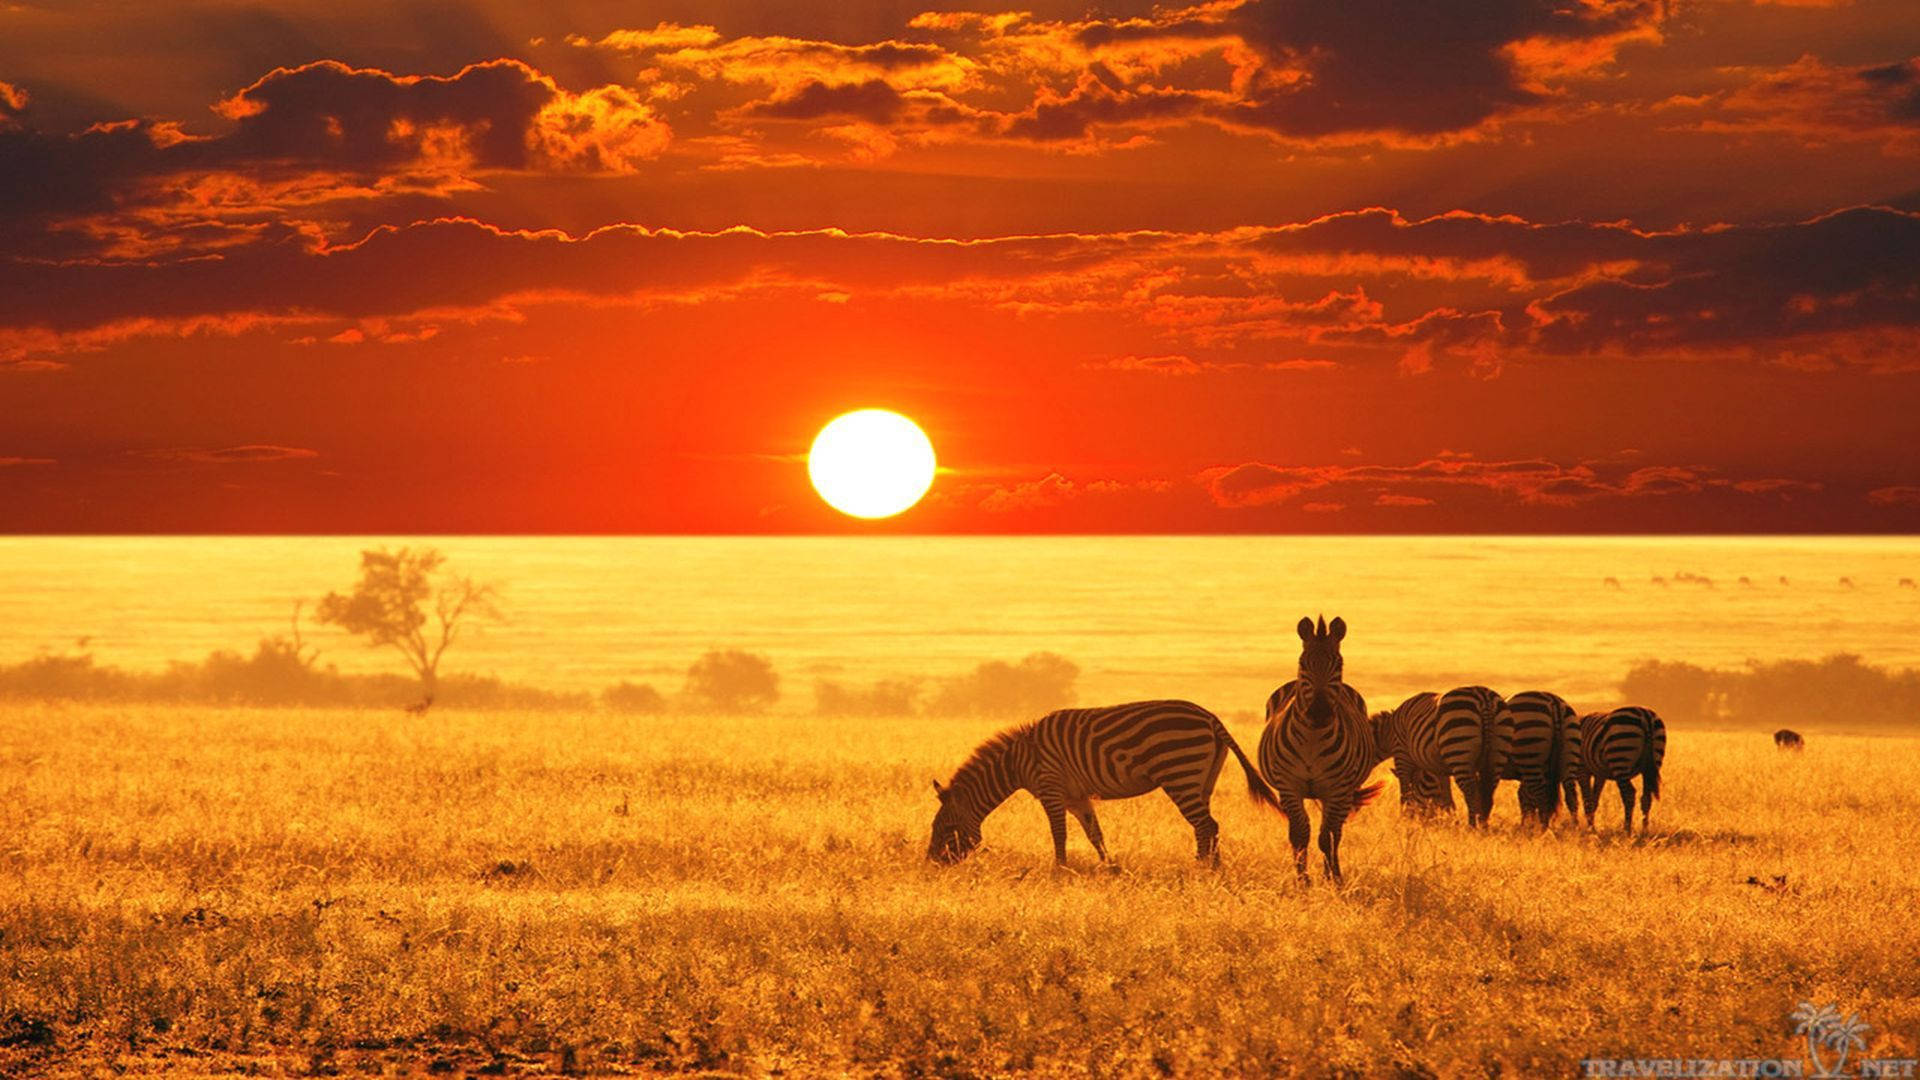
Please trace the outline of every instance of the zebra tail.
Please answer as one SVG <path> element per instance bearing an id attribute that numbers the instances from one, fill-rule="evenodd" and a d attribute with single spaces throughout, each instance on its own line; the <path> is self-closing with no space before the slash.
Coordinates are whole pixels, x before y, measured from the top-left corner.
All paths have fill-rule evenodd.
<path id="1" fill-rule="evenodd" d="M 1222 740 L 1243 767 L 1249 788 L 1249 794 L 1253 801 L 1276 811 L 1283 811 L 1279 799 L 1221 722 L 1216 717 L 1215 725 Z"/>
<path id="2" fill-rule="evenodd" d="M 1564 770 L 1565 733 L 1561 724 L 1556 722 L 1552 725 L 1547 762 L 1545 771 L 1548 788 L 1546 800 L 1542 808 L 1545 822 L 1550 822 L 1558 814 L 1562 795 L 1562 786 L 1565 779 Z"/>
<path id="3" fill-rule="evenodd" d="M 1385 782 L 1381 781 L 1361 787 L 1356 792 L 1352 809 L 1356 813 L 1375 800 L 1385 788 Z"/>
<path id="4" fill-rule="evenodd" d="M 1493 800 L 1492 794 L 1498 782 L 1498 777 L 1494 762 L 1495 724 L 1483 715 L 1481 723 L 1481 739 L 1478 757 L 1478 788 L 1483 805 L 1490 808 Z M 1477 812 L 1476 808 L 1470 807 L 1469 812 Z"/>
<path id="5" fill-rule="evenodd" d="M 1652 738 L 1650 734 L 1643 744 L 1642 754 L 1636 770 L 1641 774 L 1645 791 L 1651 799 L 1660 799 L 1660 770 L 1654 759 Z"/>

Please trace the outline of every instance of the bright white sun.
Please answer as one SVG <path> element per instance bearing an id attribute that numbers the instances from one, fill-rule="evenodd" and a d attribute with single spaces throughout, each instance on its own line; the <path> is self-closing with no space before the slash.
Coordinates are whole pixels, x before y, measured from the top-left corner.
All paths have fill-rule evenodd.
<path id="1" fill-rule="evenodd" d="M 924 432 L 909 418 L 884 409 L 864 409 L 841 415 L 827 424 L 814 439 L 807 462 L 813 486 L 829 505 L 850 516 L 871 519 L 888 517 L 909 509 L 923 497 L 934 479 L 936 463 L 933 447 Z"/>

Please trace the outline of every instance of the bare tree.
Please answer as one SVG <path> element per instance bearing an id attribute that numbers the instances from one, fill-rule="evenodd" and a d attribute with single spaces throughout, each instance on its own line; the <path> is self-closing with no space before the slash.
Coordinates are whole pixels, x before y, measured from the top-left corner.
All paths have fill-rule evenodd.
<path id="1" fill-rule="evenodd" d="M 360 578 L 350 594 L 330 593 L 319 602 L 314 618 L 365 638 L 370 647 L 391 647 L 400 652 L 421 682 L 423 699 L 408 711 L 424 712 L 436 696 L 439 664 L 447 649 L 475 622 L 499 620 L 496 587 L 445 571 L 445 556 L 435 548 L 402 548 L 392 552 L 384 548 L 362 552 Z"/>

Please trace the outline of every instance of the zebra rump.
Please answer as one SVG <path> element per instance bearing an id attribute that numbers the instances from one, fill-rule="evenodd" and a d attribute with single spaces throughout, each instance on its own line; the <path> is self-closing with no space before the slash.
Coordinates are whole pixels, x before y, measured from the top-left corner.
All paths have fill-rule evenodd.
<path id="1" fill-rule="evenodd" d="M 1585 772 L 1583 787 L 1592 794 L 1587 803 L 1587 816 L 1591 824 L 1600 786 L 1611 780 L 1619 788 L 1625 811 L 1625 829 L 1630 833 L 1635 779 L 1643 784 L 1640 800 L 1643 830 L 1653 801 L 1661 796 L 1661 771 L 1666 744 L 1666 728 L 1661 718 L 1651 709 L 1639 706 L 1625 706 L 1605 712 L 1588 713 L 1581 717 L 1580 725 L 1584 742 Z"/>
<path id="2" fill-rule="evenodd" d="M 1583 767 L 1582 742 L 1579 724 L 1573 709 L 1558 695 L 1544 691 L 1528 691 L 1513 695 L 1507 702 L 1512 717 L 1513 737 L 1507 766 L 1500 778 L 1519 780 L 1522 817 L 1538 820 L 1543 828 L 1548 827 L 1559 808 L 1563 786 L 1569 808 L 1577 811 L 1575 782 Z"/>
<path id="3" fill-rule="evenodd" d="M 1457 688 L 1442 695 L 1437 705 L 1438 751 L 1450 774 L 1460 785 L 1467 804 L 1470 826 L 1484 825 L 1490 816 L 1495 789 L 1512 753 L 1513 718 L 1504 698 L 1492 689 L 1478 685 Z"/>

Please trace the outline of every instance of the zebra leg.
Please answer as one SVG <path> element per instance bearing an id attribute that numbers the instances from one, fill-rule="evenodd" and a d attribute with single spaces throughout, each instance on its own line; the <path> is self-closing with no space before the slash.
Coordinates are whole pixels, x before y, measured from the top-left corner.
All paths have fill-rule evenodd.
<path id="1" fill-rule="evenodd" d="M 1484 824 L 1485 819 L 1480 810 L 1480 783 L 1477 775 L 1473 776 L 1459 776 L 1455 778 L 1462 791 L 1463 800 L 1466 804 L 1469 828 L 1477 828 Z"/>
<path id="2" fill-rule="evenodd" d="M 1617 783 L 1619 792 L 1622 800 L 1624 813 L 1623 830 L 1630 836 L 1633 830 L 1633 807 L 1635 792 L 1634 785 L 1631 779 L 1619 779 Z"/>
<path id="3" fill-rule="evenodd" d="M 1191 778 L 1162 786 L 1165 791 L 1194 830 L 1197 858 L 1218 865 L 1218 825 L 1210 812 L 1209 786 L 1213 778 Z"/>
<path id="4" fill-rule="evenodd" d="M 1066 862 L 1066 847 L 1067 833 L 1065 800 L 1057 794 L 1049 793 L 1040 797 L 1044 809 L 1047 815 L 1055 851 L 1056 864 L 1064 866 Z"/>
<path id="5" fill-rule="evenodd" d="M 1647 831 L 1651 804 L 1654 797 L 1654 788 L 1650 785 L 1643 789 L 1640 795 L 1641 827 L 1643 834 Z"/>
<path id="6" fill-rule="evenodd" d="M 1345 819 L 1351 812 L 1350 802 L 1345 799 L 1322 801 L 1323 812 L 1319 840 L 1319 846 L 1323 855 L 1323 875 L 1337 885 L 1344 884 L 1339 861 L 1339 847 Z"/>
<path id="7" fill-rule="evenodd" d="M 1577 826 L 1580 812 L 1580 805 L 1578 799 L 1579 785 L 1577 780 L 1568 779 L 1562 782 L 1563 797 L 1570 820 Z"/>
<path id="8" fill-rule="evenodd" d="M 1086 836 L 1095 849 L 1102 862 L 1108 861 L 1108 853 L 1105 847 L 1101 828 L 1090 799 L 1073 805 L 1069 807 L 1081 825 Z"/>
<path id="9" fill-rule="evenodd" d="M 1283 812 L 1288 817 L 1290 843 L 1292 848 L 1298 877 L 1302 883 L 1308 883 L 1307 866 L 1309 841 L 1311 836 L 1311 826 L 1307 811 L 1301 798 L 1290 793 L 1280 793 Z"/>
<path id="10" fill-rule="evenodd" d="M 1599 797 L 1599 780 L 1590 774 L 1581 778 L 1580 783 L 1583 810 L 1587 826 L 1591 830 L 1596 827 L 1596 814 Z"/>

